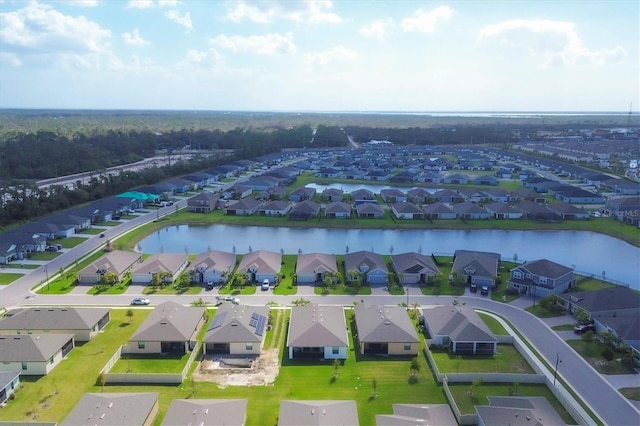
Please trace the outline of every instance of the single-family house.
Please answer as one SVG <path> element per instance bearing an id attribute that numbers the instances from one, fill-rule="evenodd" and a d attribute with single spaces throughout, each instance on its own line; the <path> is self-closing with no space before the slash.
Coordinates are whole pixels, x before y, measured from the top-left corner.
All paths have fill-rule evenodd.
<path id="1" fill-rule="evenodd" d="M 388 284 L 388 269 L 382 255 L 368 251 L 359 251 L 345 254 L 345 277 L 348 282 L 359 280 L 364 284 Z"/>
<path id="2" fill-rule="evenodd" d="M 549 294 L 560 294 L 565 292 L 575 284 L 574 271 L 573 269 L 546 259 L 540 259 L 524 263 L 511 270 L 508 283 L 508 287 L 515 289 L 520 293 L 534 295 L 538 297 L 543 297 Z"/>
<path id="3" fill-rule="evenodd" d="M 463 199 L 464 201 L 472 203 L 480 203 L 486 201 L 486 194 L 482 191 L 472 188 L 462 188 L 457 191 Z"/>
<path id="4" fill-rule="evenodd" d="M 640 224 L 640 197 L 635 196 L 633 197 L 617 197 L 608 199 L 605 204 L 604 211 L 619 220 L 631 224 L 636 225 Z"/>
<path id="5" fill-rule="evenodd" d="M 424 205 L 423 208 L 425 213 L 425 217 L 432 219 L 436 219 L 451 220 L 457 218 L 457 214 L 452 208 L 445 204 L 441 202 L 437 202 L 432 204 Z"/>
<path id="6" fill-rule="evenodd" d="M 463 277 L 465 283 L 470 284 L 475 284 L 480 286 L 485 285 L 491 287 L 495 287 L 495 278 L 499 275 L 501 257 L 499 253 L 476 251 L 460 250 L 456 250 L 454 254 L 454 259 L 452 269 L 452 274 L 458 274 Z"/>
<path id="7" fill-rule="evenodd" d="M 15 243 L 11 242 L 6 242 L 0 241 L 0 264 L 7 264 L 18 257 L 18 247 Z"/>
<path id="8" fill-rule="evenodd" d="M 416 204 L 421 204 L 426 203 L 430 196 L 430 193 L 426 189 L 422 188 L 413 188 L 409 190 L 408 189 L 407 194 L 408 200 Z"/>
<path id="9" fill-rule="evenodd" d="M 409 183 L 414 182 L 417 178 L 418 174 L 416 171 L 408 170 L 404 170 L 390 177 L 389 179 L 391 182 L 402 183 Z"/>
<path id="10" fill-rule="evenodd" d="M 325 207 L 324 214 L 326 218 L 346 219 L 351 218 L 352 208 L 350 204 L 340 201 L 329 202 Z"/>
<path id="11" fill-rule="evenodd" d="M 604 199 L 602 195 L 580 188 L 576 187 L 571 188 L 555 192 L 554 197 L 560 200 L 568 203 L 581 204 L 597 204 L 604 203 Z"/>
<path id="12" fill-rule="evenodd" d="M 312 358 L 317 359 L 347 359 L 349 342 L 343 306 L 324 306 L 316 304 L 310 304 L 305 306 L 296 306 L 292 309 L 287 338 L 288 359 Z"/>
<path id="13" fill-rule="evenodd" d="M 74 341 L 83 342 L 89 341 L 105 328 L 110 320 L 110 308 L 58 307 L 30 307 L 10 310 L 0 321 L 0 334 L 70 334 L 74 336 Z"/>
<path id="14" fill-rule="evenodd" d="M 365 302 L 357 304 L 354 308 L 358 350 L 362 354 L 403 355 L 410 355 L 414 356 L 418 353 L 420 342 L 414 325 L 411 320 L 405 307 L 396 305 L 390 306 L 373 305 Z"/>
<path id="15" fill-rule="evenodd" d="M 380 191 L 381 198 L 388 203 L 402 203 L 407 201 L 407 196 L 404 192 L 399 189 L 395 188 L 385 188 Z"/>
<path id="16" fill-rule="evenodd" d="M 7 400 L 10 399 L 20 385 L 20 372 L 16 371 L 0 371 L 0 406 L 6 403 Z"/>
<path id="17" fill-rule="evenodd" d="M 470 179 L 469 176 L 468 176 L 464 174 L 460 174 L 456 173 L 457 174 L 451 174 L 444 177 L 443 182 L 443 183 L 448 184 L 455 184 L 464 185 L 468 184 Z"/>
<path id="18" fill-rule="evenodd" d="M 107 425 L 112 426 L 148 426 L 152 425 L 159 411 L 159 392 L 134 392 L 128 393 L 102 392 L 100 393 L 86 393 L 62 422 L 61 426 Z"/>
<path id="19" fill-rule="evenodd" d="M 365 202 L 360 204 L 356 204 L 356 213 L 358 218 L 380 219 L 384 217 L 384 209 L 380 205 L 373 203 Z"/>
<path id="20" fill-rule="evenodd" d="M 152 312 L 148 315 L 129 340 L 128 344 L 122 348 L 122 353 L 149 354 L 158 354 L 162 353 L 183 354 L 190 352 L 195 346 L 197 342 L 197 335 L 204 323 L 206 311 L 205 307 L 184 306 L 173 301 L 167 301 L 155 307 Z"/>
<path id="21" fill-rule="evenodd" d="M 263 203 L 258 200 L 250 198 L 246 198 L 238 201 L 234 203 L 230 203 L 225 209 L 225 214 L 232 216 L 249 216 L 257 212 L 260 207 L 261 207 Z"/>
<path id="22" fill-rule="evenodd" d="M 571 204 L 561 201 L 553 203 L 548 204 L 549 209 L 557 214 L 564 220 L 588 219 L 590 216 L 589 212 L 583 208 L 579 208 Z"/>
<path id="23" fill-rule="evenodd" d="M 494 176 L 488 175 L 483 175 L 476 177 L 472 180 L 475 185 L 484 185 L 497 186 L 499 183 L 499 179 Z"/>
<path id="24" fill-rule="evenodd" d="M 251 188 L 240 184 L 236 184 L 231 187 L 223 192 L 223 197 L 227 199 L 243 199 L 250 196 L 253 191 Z"/>
<path id="25" fill-rule="evenodd" d="M 312 187 L 299 187 L 291 192 L 288 197 L 290 201 L 294 201 L 298 202 L 306 200 L 311 200 L 315 197 L 316 193 L 316 189 Z"/>
<path id="26" fill-rule="evenodd" d="M 166 253 L 152 255 L 147 258 L 141 263 L 137 264 L 132 271 L 131 283 L 144 283 L 146 284 L 153 283 L 155 279 L 159 283 L 170 283 L 175 282 L 188 265 L 189 261 L 187 255 Z"/>
<path id="27" fill-rule="evenodd" d="M 280 253 L 262 250 L 248 253 L 243 256 L 237 268 L 237 272 L 241 274 L 248 273 L 249 281 L 261 283 L 266 278 L 272 283 L 277 282 L 277 278 L 280 272 L 282 260 L 282 254 Z"/>
<path id="28" fill-rule="evenodd" d="M 393 414 L 375 414 L 376 426 L 413 426 L 422 424 L 426 425 L 449 426 L 459 426 L 449 404 L 392 404 Z"/>
<path id="29" fill-rule="evenodd" d="M 520 219 L 523 217 L 523 213 L 508 204 L 504 202 L 494 202 L 484 206 L 485 210 L 490 214 L 492 218 L 497 219 Z"/>
<path id="30" fill-rule="evenodd" d="M 431 282 L 440 272 L 431 257 L 415 252 L 391 255 L 391 263 L 401 285 Z"/>
<path id="31" fill-rule="evenodd" d="M 541 426 L 552 425 L 556 426 L 565 425 L 566 423 L 545 397 L 536 397 L 530 396 L 526 397 L 504 396 L 488 396 L 489 405 L 475 405 L 477 424 L 479 426 L 507 425 L 518 426 L 536 425 Z"/>
<path id="32" fill-rule="evenodd" d="M 204 213 L 209 213 L 215 210 L 218 206 L 219 196 L 208 192 L 203 192 L 188 199 L 187 202 L 187 209 L 189 212 Z"/>
<path id="33" fill-rule="evenodd" d="M 361 201 L 368 201 L 375 200 L 376 198 L 373 192 L 369 190 L 364 188 L 360 188 L 360 189 L 355 190 L 350 193 L 351 198 L 354 202 Z"/>
<path id="34" fill-rule="evenodd" d="M 288 202 L 276 200 L 267 203 L 263 205 L 258 209 L 258 213 L 262 216 L 286 216 L 292 208 L 292 204 Z"/>
<path id="35" fill-rule="evenodd" d="M 209 354 L 253 356 L 260 354 L 266 333 L 269 320 L 269 306 L 246 306 L 231 304 L 223 304 L 218 309 L 209 325 L 203 341 L 203 348 L 204 354 Z"/>
<path id="36" fill-rule="evenodd" d="M 334 188 L 327 188 L 322 191 L 322 199 L 329 202 L 342 201 L 344 197 L 344 192 L 342 189 Z"/>
<path id="37" fill-rule="evenodd" d="M 236 254 L 216 250 L 212 250 L 201 254 L 192 261 L 189 267 L 188 271 L 191 277 L 191 281 L 197 283 L 225 283 L 231 276 L 236 264 Z"/>
<path id="38" fill-rule="evenodd" d="M 46 375 L 54 369 L 75 346 L 73 334 L 12 334 L 0 335 L 0 372 L 9 372 L 18 371 L 23 375 Z"/>
<path id="39" fill-rule="evenodd" d="M 193 398 L 189 399 L 176 399 L 172 400 L 160 426 L 192 425 L 205 426 L 220 426 L 224 425 L 233 426 L 244 426 L 246 423 L 247 407 L 248 399 L 202 399 Z"/>
<path id="40" fill-rule="evenodd" d="M 296 265 L 296 279 L 297 283 L 323 283 L 326 277 L 332 277 L 338 272 L 336 256 L 332 254 L 316 253 L 305 253 L 298 255 Z"/>
<path id="41" fill-rule="evenodd" d="M 494 202 L 498 202 L 507 203 L 515 200 L 514 199 L 509 191 L 501 188 L 489 188 L 491 189 L 482 190 L 482 192 L 487 199 Z"/>
<path id="42" fill-rule="evenodd" d="M 546 205 L 538 203 L 532 201 L 524 200 L 513 207 L 522 212 L 524 217 L 531 220 L 539 222 L 556 222 L 561 220 L 561 217 L 555 212 L 549 209 Z"/>
<path id="43" fill-rule="evenodd" d="M 488 219 L 492 216 L 487 210 L 474 203 L 467 201 L 462 203 L 458 203 L 453 205 L 453 210 L 456 212 L 457 216 L 466 220 L 483 219 Z"/>
<path id="44" fill-rule="evenodd" d="M 346 426 L 360 426 L 356 402 L 353 400 L 281 400 L 277 426 L 299 426 L 303 425 L 326 426 L 333 426 L 337 425 Z"/>
<path id="45" fill-rule="evenodd" d="M 140 253 L 117 250 L 109 252 L 97 259 L 78 272 L 78 284 L 93 284 L 100 283 L 107 274 L 116 274 L 119 282 L 125 279 L 126 274 L 132 272 L 135 267 L 140 263 L 142 257 Z"/>
<path id="46" fill-rule="evenodd" d="M 417 220 L 424 219 L 424 212 L 421 208 L 416 205 L 412 203 L 406 202 L 397 202 L 391 205 L 391 209 L 392 213 L 396 219 L 401 220 L 406 219 L 410 219 Z"/>
<path id="47" fill-rule="evenodd" d="M 310 200 L 304 200 L 294 205 L 291 210 L 289 217 L 292 220 L 306 220 L 317 217 L 320 215 L 321 208 L 320 204 Z"/>
<path id="48" fill-rule="evenodd" d="M 452 354 L 460 354 L 491 355 L 497 353 L 498 340 L 485 323 L 471 307 L 451 305 L 422 309 L 425 327 L 429 335 L 431 343 L 441 346 L 446 346 Z"/>
<path id="49" fill-rule="evenodd" d="M 456 203 L 464 201 L 464 197 L 457 191 L 450 189 L 442 189 L 434 193 L 434 197 L 441 203 Z"/>
<path id="50" fill-rule="evenodd" d="M 560 295 L 559 303 L 563 305 L 569 313 L 574 313 L 579 309 L 586 311 L 590 319 L 602 322 L 609 318 L 625 318 L 636 317 L 640 315 L 640 293 L 627 287 L 617 286 L 616 287 L 598 290 L 569 293 L 565 293 Z"/>

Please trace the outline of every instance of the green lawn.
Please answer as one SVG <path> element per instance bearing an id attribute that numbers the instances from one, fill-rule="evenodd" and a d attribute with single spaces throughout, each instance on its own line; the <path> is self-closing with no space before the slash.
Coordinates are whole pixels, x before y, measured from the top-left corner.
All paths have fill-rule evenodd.
<path id="1" fill-rule="evenodd" d="M 103 286 L 97 285 L 91 287 L 87 292 L 87 294 L 95 295 L 106 294 L 104 295 L 124 294 L 129 286 L 125 283 L 118 283 L 118 284 L 107 286 L 108 285 Z"/>
<path id="2" fill-rule="evenodd" d="M 533 384 L 505 384 L 485 383 L 471 387 L 470 384 L 456 383 L 448 385 L 458 406 L 463 414 L 475 414 L 475 405 L 489 405 L 488 396 L 511 396 L 517 388 L 517 394 L 521 396 L 538 396 L 545 397 L 567 424 L 577 424 L 571 416 L 564 408 L 557 399 L 545 385 Z"/>
<path id="3" fill-rule="evenodd" d="M 181 373 L 184 368 L 191 353 L 187 353 L 179 356 L 168 354 L 122 354 L 121 358 L 115 364 L 109 372 L 114 373 Z"/>
<path id="4" fill-rule="evenodd" d="M 603 347 L 598 343 L 596 341 L 588 342 L 582 339 L 572 339 L 565 342 L 570 346 L 588 362 L 593 367 L 600 373 L 609 375 L 616 374 L 630 374 L 629 370 L 617 360 L 608 361 L 603 358 L 601 354 Z"/>
<path id="5" fill-rule="evenodd" d="M 475 355 L 454 355 L 447 352 L 431 352 L 438 368 L 441 373 L 512 373 L 533 374 L 534 370 L 530 367 L 526 361 L 518 352 L 513 345 L 498 344 L 498 354 L 493 356 Z"/>
<path id="6" fill-rule="evenodd" d="M 617 286 L 615 284 L 606 282 L 596 278 L 590 278 L 584 279 L 580 277 L 577 277 L 577 285 L 571 288 L 570 291 L 571 292 L 593 291 L 598 290 L 615 287 Z"/>
<path id="7" fill-rule="evenodd" d="M 564 324 L 551 327 L 553 331 L 570 331 L 574 329 L 575 324 L 573 323 L 569 324 Z"/>
<path id="8" fill-rule="evenodd" d="M 48 261 L 53 259 L 57 257 L 62 253 L 60 252 L 39 251 L 41 252 L 36 252 L 32 253 L 29 257 L 30 260 L 43 261 Z"/>
<path id="9" fill-rule="evenodd" d="M 632 387 L 630 388 L 622 388 L 618 390 L 627 398 L 630 399 L 637 401 L 640 401 L 640 387 Z"/>
<path id="10" fill-rule="evenodd" d="M 291 255 L 283 254 L 282 257 L 281 274 L 283 277 L 279 283 L 273 289 L 273 295 L 295 295 L 297 292 L 297 288 L 294 283 L 295 267 L 296 267 L 297 255 Z"/>
<path id="11" fill-rule="evenodd" d="M 187 287 L 181 287 L 175 284 L 171 284 L 164 286 L 156 286 L 150 285 L 144 286 L 142 293 L 146 295 L 156 294 L 159 295 L 168 295 L 175 294 L 173 295 L 186 294 L 193 294 L 191 295 L 200 294 L 204 289 L 199 285 L 195 285 Z"/>
<path id="12" fill-rule="evenodd" d="M 565 315 L 565 313 L 546 309 L 537 303 L 535 306 L 530 306 L 524 309 L 528 312 L 540 318 L 545 318 L 561 316 Z"/>
<path id="13" fill-rule="evenodd" d="M 244 295 L 250 295 L 255 294 L 258 286 L 256 285 L 235 286 L 231 287 L 226 285 L 219 289 L 219 294 L 224 295 L 231 295 L 235 296 Z"/>
<path id="14" fill-rule="evenodd" d="M 18 279 L 24 276 L 24 274 L 14 273 L 8 273 L 0 272 L 0 285 L 5 285 L 9 284 Z"/>
<path id="15" fill-rule="evenodd" d="M 332 287 L 328 287 L 323 285 L 319 285 L 315 286 L 314 291 L 315 295 L 351 295 L 355 296 L 362 295 L 371 295 L 371 289 L 368 285 L 364 285 L 357 287 L 339 284 Z"/>
<path id="16" fill-rule="evenodd" d="M 478 311 L 478 314 L 482 320 L 486 323 L 490 330 L 496 335 L 507 335 L 509 334 L 499 321 L 495 318 L 487 314 Z"/>
<path id="17" fill-rule="evenodd" d="M 98 228 L 88 228 L 90 229 L 85 229 L 78 232 L 78 233 L 83 234 L 92 235 L 96 235 L 101 233 L 104 232 L 104 229 Z"/>
<path id="18" fill-rule="evenodd" d="M 86 238 L 80 237 L 65 237 L 67 238 L 61 238 L 51 242 L 54 243 L 59 244 L 64 248 L 72 248 L 77 246 L 86 241 Z"/>

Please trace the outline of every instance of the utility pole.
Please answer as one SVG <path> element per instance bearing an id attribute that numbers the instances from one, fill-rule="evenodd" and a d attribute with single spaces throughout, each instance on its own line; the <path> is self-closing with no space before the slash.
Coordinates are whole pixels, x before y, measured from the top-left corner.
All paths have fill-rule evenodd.
<path id="1" fill-rule="evenodd" d="M 50 288 L 48 272 L 48 268 L 45 264 L 44 268 L 46 276 L 47 290 L 51 289 Z"/>
<path id="2" fill-rule="evenodd" d="M 554 374 L 554 379 L 553 384 L 555 387 L 556 382 L 558 367 L 558 365 L 561 361 L 562 362 L 559 357 L 559 353 L 555 354 L 557 355 L 556 360 Z"/>
<path id="3" fill-rule="evenodd" d="M 406 294 L 407 298 L 406 307 L 407 305 L 406 309 L 409 310 L 409 288 L 407 285 L 406 290 Z"/>

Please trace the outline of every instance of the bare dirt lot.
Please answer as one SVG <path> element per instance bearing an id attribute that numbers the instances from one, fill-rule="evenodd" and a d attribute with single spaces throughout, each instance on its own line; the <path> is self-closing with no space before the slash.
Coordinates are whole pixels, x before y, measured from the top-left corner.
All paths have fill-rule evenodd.
<path id="1" fill-rule="evenodd" d="M 194 373 L 192 378 L 196 381 L 202 381 L 215 382 L 222 388 L 229 386 L 267 386 L 273 384 L 279 372 L 279 353 L 277 349 L 268 349 L 263 351 L 252 363 L 251 368 L 236 368 L 225 366 L 220 357 L 215 357 L 205 356 Z"/>

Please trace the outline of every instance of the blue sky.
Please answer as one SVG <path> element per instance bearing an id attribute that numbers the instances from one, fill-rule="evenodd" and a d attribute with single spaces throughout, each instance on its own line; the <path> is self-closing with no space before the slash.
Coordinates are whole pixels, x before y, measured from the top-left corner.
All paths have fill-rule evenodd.
<path id="1" fill-rule="evenodd" d="M 636 112 L 640 107 L 640 6 L 638 1 L 455 1 L 449 2 L 402 0 L 269 1 L 81 0 L 25 1 L 0 0 L 0 108 L 276 110 L 280 111 L 628 111 L 631 101 Z"/>

